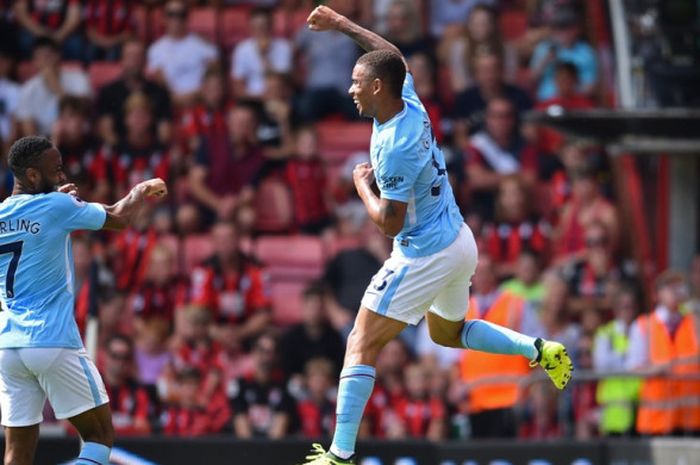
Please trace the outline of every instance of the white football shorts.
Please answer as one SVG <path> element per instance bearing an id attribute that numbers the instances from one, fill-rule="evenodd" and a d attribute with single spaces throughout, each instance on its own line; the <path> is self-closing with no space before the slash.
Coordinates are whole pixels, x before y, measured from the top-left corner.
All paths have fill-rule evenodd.
<path id="1" fill-rule="evenodd" d="M 362 299 L 363 306 L 381 315 L 413 325 L 417 324 L 428 310 L 441 317 L 450 321 L 463 321 L 468 308 L 469 292 L 471 278 L 475 271 L 478 258 L 478 249 L 473 235 L 467 224 L 463 224 L 455 241 L 443 250 L 429 256 L 414 258 L 406 257 L 399 249 L 395 249 L 379 271 L 373 278 Z"/>
<path id="2" fill-rule="evenodd" d="M 0 349 L 0 407 L 1 425 L 9 427 L 20 427 L 38 424 L 44 419 L 42 413 L 47 397 L 58 419 L 67 419 L 104 404 L 109 401 L 104 384 L 98 371 L 84 349 L 46 348 L 20 348 L 18 349 Z"/>

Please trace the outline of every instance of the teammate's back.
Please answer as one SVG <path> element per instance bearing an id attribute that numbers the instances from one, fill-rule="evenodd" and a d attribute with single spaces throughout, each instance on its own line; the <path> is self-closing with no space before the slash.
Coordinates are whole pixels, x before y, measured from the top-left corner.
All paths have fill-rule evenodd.
<path id="1" fill-rule="evenodd" d="M 70 237 L 70 232 L 79 229 L 99 229 L 105 224 L 106 212 L 96 204 L 88 204 L 69 194 L 54 192 L 53 193 L 13 195 L 0 204 L 0 298 L 3 310 L 0 314 L 0 348 L 51 347 L 80 348 L 82 344 L 74 318 L 73 262 Z"/>

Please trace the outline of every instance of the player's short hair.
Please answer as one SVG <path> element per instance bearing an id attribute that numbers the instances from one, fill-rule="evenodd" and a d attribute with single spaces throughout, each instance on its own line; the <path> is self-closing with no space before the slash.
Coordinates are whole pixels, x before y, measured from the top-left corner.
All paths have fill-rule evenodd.
<path id="1" fill-rule="evenodd" d="M 52 142 L 47 138 L 42 136 L 27 136 L 16 141 L 11 147 L 8 154 L 8 165 L 15 177 L 19 178 L 24 177 L 28 168 L 38 168 L 39 164 L 42 159 L 45 152 L 54 146 Z"/>
<path id="2" fill-rule="evenodd" d="M 396 52 L 389 50 L 374 50 L 363 55 L 358 59 L 357 64 L 365 66 L 369 74 L 371 79 L 380 79 L 387 85 L 392 96 L 396 98 L 401 98 L 401 94 L 406 74 L 406 66 L 401 56 Z"/>

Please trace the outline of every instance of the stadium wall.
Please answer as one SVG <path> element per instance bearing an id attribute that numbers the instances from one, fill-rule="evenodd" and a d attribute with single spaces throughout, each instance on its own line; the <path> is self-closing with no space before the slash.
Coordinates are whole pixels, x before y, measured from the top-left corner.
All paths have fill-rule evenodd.
<path id="1" fill-rule="evenodd" d="M 527 442 L 503 441 L 455 442 L 432 443 L 425 441 L 371 441 L 361 443 L 360 450 L 365 454 L 357 465 L 696 465 L 700 464 L 700 439 L 674 439 L 656 438 L 651 440 L 637 439 L 624 440 Z M 265 441 L 240 441 L 229 438 L 184 439 L 180 438 L 135 438 L 118 440 L 119 454 L 113 454 L 113 465 L 289 465 L 299 462 L 309 452 L 309 442 L 297 440 Z M 69 438 L 42 438 L 34 465 L 56 465 L 68 463 L 78 453 L 78 440 Z"/>

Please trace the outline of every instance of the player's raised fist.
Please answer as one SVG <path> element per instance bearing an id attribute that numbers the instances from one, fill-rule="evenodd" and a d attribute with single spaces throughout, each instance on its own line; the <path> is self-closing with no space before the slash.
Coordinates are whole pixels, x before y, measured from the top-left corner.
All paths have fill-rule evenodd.
<path id="1" fill-rule="evenodd" d="M 307 18 L 307 22 L 311 30 L 316 31 L 322 31 L 334 29 L 336 28 L 338 22 L 342 16 L 329 7 L 321 5 L 315 8 Z"/>
<path id="2" fill-rule="evenodd" d="M 153 178 L 142 183 L 146 189 L 144 194 L 148 197 L 163 197 L 168 194 L 167 187 L 164 181 L 160 178 Z"/>
<path id="3" fill-rule="evenodd" d="M 365 162 L 356 165 L 353 171 L 353 179 L 356 186 L 360 183 L 364 183 L 370 185 L 374 182 L 374 174 L 373 169 L 369 163 Z"/>

